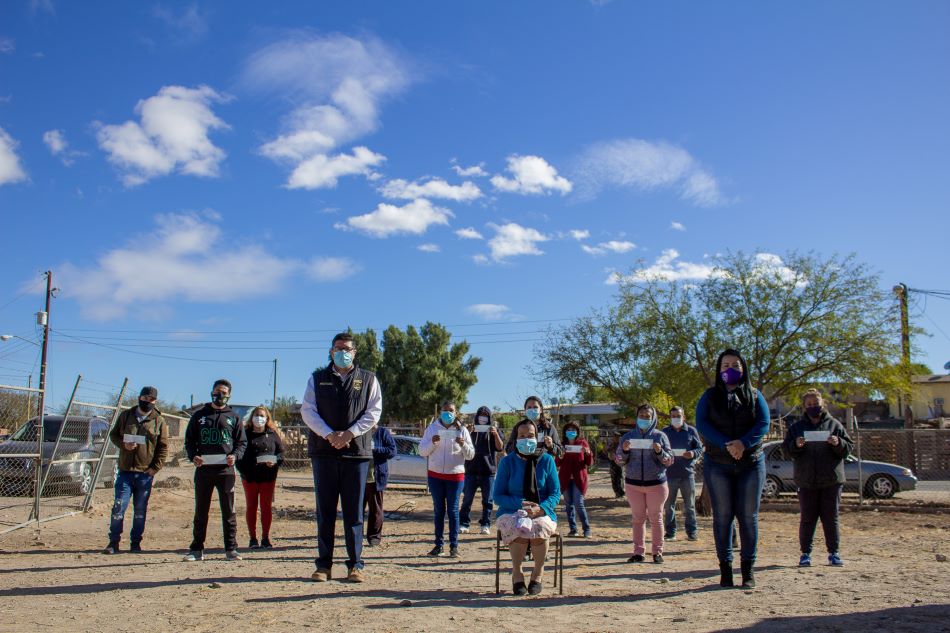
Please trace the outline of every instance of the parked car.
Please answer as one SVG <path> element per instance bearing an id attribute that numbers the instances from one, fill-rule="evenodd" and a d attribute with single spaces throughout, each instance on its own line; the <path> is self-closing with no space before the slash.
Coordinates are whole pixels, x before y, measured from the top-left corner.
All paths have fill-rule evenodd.
<path id="1" fill-rule="evenodd" d="M 899 492 L 914 490 L 918 481 L 910 469 L 898 465 L 874 461 L 860 460 L 862 485 L 866 496 L 883 499 L 892 497 Z M 766 443 L 763 447 L 766 461 L 766 480 L 763 490 L 763 497 L 776 497 L 783 492 L 793 492 L 797 490 L 793 475 L 793 463 L 780 441 Z M 845 492 L 858 492 L 859 460 L 853 455 L 847 458 L 845 464 L 846 483 L 844 488 Z"/>
<path id="2" fill-rule="evenodd" d="M 419 445 L 422 438 L 402 435 L 394 435 L 397 447 L 397 455 L 389 463 L 389 479 L 390 483 L 413 484 L 426 484 L 428 479 L 427 459 L 419 454 Z"/>
<path id="3" fill-rule="evenodd" d="M 108 442 L 109 421 L 100 417 L 70 416 L 66 422 L 55 458 L 53 454 L 56 440 L 64 421 L 61 415 L 44 416 L 42 457 L 45 469 L 50 469 L 44 494 L 85 494 L 90 490 L 98 458 L 104 442 Z M 0 495 L 28 495 L 34 493 L 36 476 L 36 457 L 23 456 L 37 453 L 38 418 L 31 418 L 6 440 L 0 443 Z M 107 486 L 114 484 L 117 465 L 117 451 L 113 446 L 109 451 L 100 476 L 100 483 Z M 62 462 L 50 465 L 49 461 Z"/>

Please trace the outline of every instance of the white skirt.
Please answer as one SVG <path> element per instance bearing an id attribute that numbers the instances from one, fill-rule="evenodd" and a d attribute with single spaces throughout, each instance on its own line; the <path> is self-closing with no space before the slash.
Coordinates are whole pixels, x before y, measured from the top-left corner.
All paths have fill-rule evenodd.
<path id="1" fill-rule="evenodd" d="M 557 529 L 557 523 L 545 514 L 540 517 L 531 519 L 530 537 L 518 528 L 517 524 L 519 517 L 515 513 L 503 515 L 497 519 L 496 526 L 504 544 L 508 545 L 517 538 L 546 539 L 555 533 Z"/>

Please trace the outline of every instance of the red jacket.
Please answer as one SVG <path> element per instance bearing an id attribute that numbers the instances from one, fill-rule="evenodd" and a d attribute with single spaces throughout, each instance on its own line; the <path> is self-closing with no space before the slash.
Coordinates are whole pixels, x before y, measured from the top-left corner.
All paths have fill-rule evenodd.
<path id="1" fill-rule="evenodd" d="M 558 467 L 561 489 L 565 491 L 572 481 L 576 484 L 582 494 L 586 495 L 588 484 L 588 475 L 587 468 L 593 464 L 593 455 L 588 443 L 583 439 L 579 439 L 572 442 L 564 441 L 565 452 L 562 457 L 555 459 Z M 580 445 L 588 450 L 581 453 L 572 453 L 566 452 L 566 447 L 570 445 Z"/>

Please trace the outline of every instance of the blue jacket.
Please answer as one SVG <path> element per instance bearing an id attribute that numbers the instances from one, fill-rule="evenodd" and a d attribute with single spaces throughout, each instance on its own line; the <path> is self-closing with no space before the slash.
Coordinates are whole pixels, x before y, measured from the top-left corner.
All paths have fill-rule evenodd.
<path id="1" fill-rule="evenodd" d="M 702 441 L 696 429 L 684 422 L 683 426 L 678 430 L 671 426 L 665 427 L 662 431 L 668 438 L 672 449 L 680 449 L 690 451 L 694 454 L 691 460 L 680 456 L 675 456 L 673 464 L 667 467 L 667 478 L 687 478 L 694 475 L 694 464 L 701 456 L 703 452 Z"/>
<path id="2" fill-rule="evenodd" d="M 496 517 L 514 513 L 521 508 L 524 500 L 523 487 L 526 461 L 515 453 L 510 453 L 500 460 L 497 469 L 492 494 L 492 500 L 497 506 Z M 546 452 L 540 455 L 536 470 L 539 504 L 551 520 L 557 521 L 555 511 L 561 497 L 561 490 L 554 458 Z"/>
<path id="3" fill-rule="evenodd" d="M 395 440 L 391 433 L 387 428 L 377 425 L 373 435 L 373 451 L 372 449 L 376 486 L 376 490 L 384 490 L 387 486 L 389 470 L 388 465 L 388 461 L 396 456 L 397 452 L 397 448 Z"/>
<path id="4" fill-rule="evenodd" d="M 638 427 L 623 435 L 617 449 L 616 455 L 620 462 L 626 465 L 624 473 L 625 479 L 630 484 L 642 486 L 659 485 L 666 481 L 666 466 L 673 458 L 668 437 L 656 428 L 657 420 L 654 412 L 652 426 L 646 431 L 641 431 Z M 626 452 L 623 447 L 626 440 L 648 439 L 661 445 L 662 449 L 660 453 L 656 453 L 652 447 L 644 449 L 633 449 Z"/>

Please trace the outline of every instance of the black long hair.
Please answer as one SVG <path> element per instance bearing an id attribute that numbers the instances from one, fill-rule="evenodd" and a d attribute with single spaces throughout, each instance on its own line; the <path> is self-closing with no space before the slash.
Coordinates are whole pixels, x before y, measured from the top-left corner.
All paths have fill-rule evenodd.
<path id="1" fill-rule="evenodd" d="M 738 350 L 729 347 L 719 355 L 716 362 L 715 386 L 711 391 L 712 403 L 717 409 L 724 410 L 727 406 L 728 390 L 722 376 L 721 364 L 724 356 L 729 355 L 735 356 L 739 359 L 743 372 L 742 378 L 735 392 L 743 406 L 748 406 L 754 410 L 755 398 L 747 363 Z"/>

